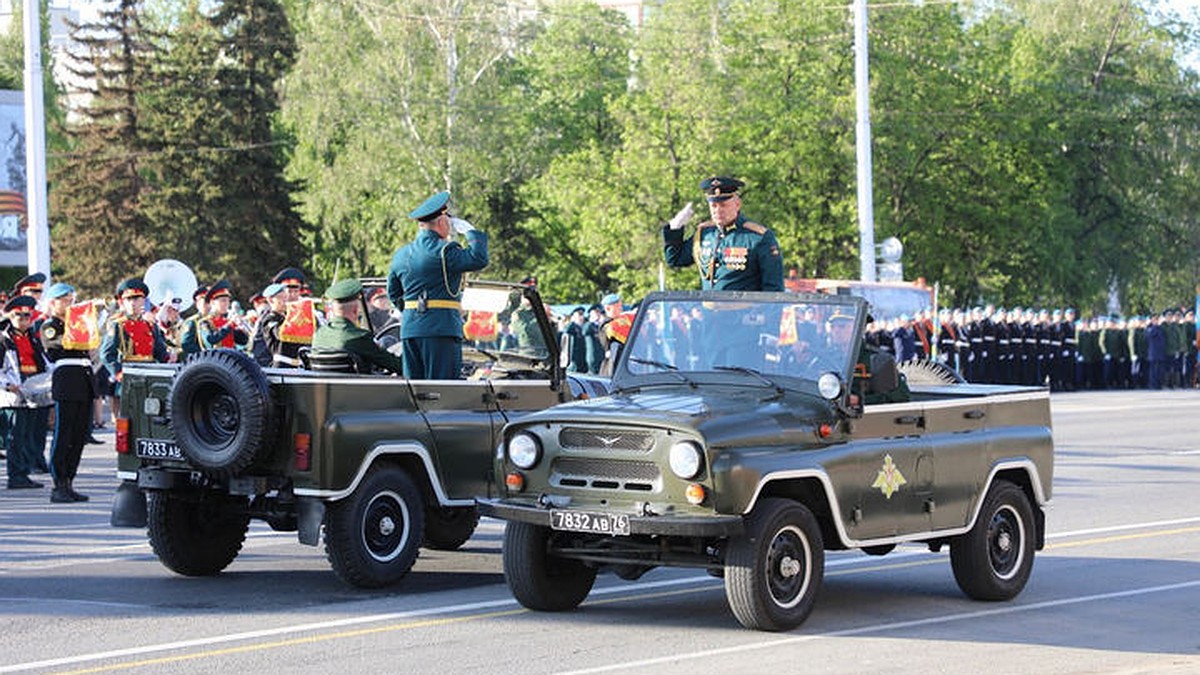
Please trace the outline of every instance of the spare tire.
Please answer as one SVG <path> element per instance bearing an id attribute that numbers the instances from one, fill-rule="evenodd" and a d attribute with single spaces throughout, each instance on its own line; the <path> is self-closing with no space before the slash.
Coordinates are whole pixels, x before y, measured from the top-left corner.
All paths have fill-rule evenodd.
<path id="1" fill-rule="evenodd" d="M 191 465 L 205 474 L 217 478 L 232 476 L 253 463 L 272 438 L 273 414 L 269 385 L 260 366 L 246 353 L 231 349 L 205 350 L 189 358 L 176 375 L 169 396 L 168 415 L 176 441 L 182 453 Z"/>

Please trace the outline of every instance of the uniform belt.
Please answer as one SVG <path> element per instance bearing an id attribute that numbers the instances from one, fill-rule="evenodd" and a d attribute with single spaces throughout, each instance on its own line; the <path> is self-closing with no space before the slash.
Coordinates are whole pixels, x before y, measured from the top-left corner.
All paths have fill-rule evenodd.
<path id="1" fill-rule="evenodd" d="M 80 366 L 91 367 L 92 363 L 90 359 L 82 358 L 64 358 L 53 362 L 54 367 L 69 366 Z"/>
<path id="2" fill-rule="evenodd" d="M 300 367 L 302 364 L 299 359 L 292 358 L 282 354 L 274 354 L 272 358 L 273 364 L 277 364 L 286 367 Z"/>
<path id="3" fill-rule="evenodd" d="M 995 341 L 997 337 L 991 336 L 984 336 L 983 339 L 987 341 Z"/>
<path id="4" fill-rule="evenodd" d="M 453 300 L 430 299 L 425 301 L 425 307 L 428 309 L 452 309 L 461 310 L 461 302 Z M 418 300 L 405 300 L 403 303 L 405 309 L 417 309 Z"/>

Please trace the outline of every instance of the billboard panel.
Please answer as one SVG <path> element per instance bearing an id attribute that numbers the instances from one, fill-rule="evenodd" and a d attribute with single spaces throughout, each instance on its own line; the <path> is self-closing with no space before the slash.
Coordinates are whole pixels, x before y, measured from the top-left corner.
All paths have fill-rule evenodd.
<path id="1" fill-rule="evenodd" d="M 27 219 L 26 215 L 27 171 L 23 91 L 0 90 L 0 266 L 28 267 Z"/>

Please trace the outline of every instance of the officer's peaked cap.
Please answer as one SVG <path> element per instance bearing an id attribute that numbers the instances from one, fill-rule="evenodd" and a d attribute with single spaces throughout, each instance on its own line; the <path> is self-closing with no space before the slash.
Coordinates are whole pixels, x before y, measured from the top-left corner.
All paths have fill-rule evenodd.
<path id="1" fill-rule="evenodd" d="M 285 284 L 288 281 L 294 281 L 300 284 L 305 283 L 306 278 L 302 271 L 293 267 L 288 267 L 278 272 L 272 279 L 273 283 Z"/>
<path id="2" fill-rule="evenodd" d="M 448 205 L 450 198 L 450 193 L 447 191 L 442 191 L 431 196 L 414 209 L 409 215 L 410 218 L 423 222 L 431 220 L 448 209 Z"/>
<path id="3" fill-rule="evenodd" d="M 37 302 L 33 297 L 18 295 L 9 300 L 5 305 L 4 310 L 6 312 L 10 312 L 20 308 L 32 308 L 36 306 Z"/>
<path id="4" fill-rule="evenodd" d="M 26 276 L 22 278 L 16 283 L 15 288 L 16 292 L 20 293 L 24 288 L 31 287 L 40 290 L 47 278 L 44 273 L 38 272 Z"/>
<path id="5" fill-rule="evenodd" d="M 139 278 L 135 278 L 124 279 L 117 287 L 116 292 L 117 296 L 122 298 L 128 295 L 135 295 L 139 293 L 143 295 L 148 295 L 149 289 L 147 285 Z"/>
<path id="6" fill-rule="evenodd" d="M 716 202 L 728 199 L 735 194 L 744 186 L 743 182 L 733 177 L 727 176 L 715 176 L 700 181 L 700 189 L 706 194 L 708 202 Z"/>
<path id="7" fill-rule="evenodd" d="M 211 302 L 213 300 L 220 297 L 232 296 L 232 288 L 230 284 L 227 280 L 222 279 L 211 286 L 206 295 L 207 300 Z"/>

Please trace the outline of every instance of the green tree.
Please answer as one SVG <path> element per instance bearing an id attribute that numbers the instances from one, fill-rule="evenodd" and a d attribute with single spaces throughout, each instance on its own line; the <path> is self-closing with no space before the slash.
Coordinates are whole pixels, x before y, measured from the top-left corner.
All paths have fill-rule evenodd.
<path id="1" fill-rule="evenodd" d="M 161 235 L 157 257 L 176 257 L 190 264 L 200 278 L 209 281 L 228 277 L 240 296 L 247 297 L 262 287 L 278 268 L 306 263 L 301 243 L 304 227 L 291 202 L 293 187 L 282 175 L 285 157 L 273 128 L 279 105 L 275 87 L 294 59 L 294 40 L 280 3 L 266 0 L 241 0 L 223 3 L 208 17 L 197 2 L 174 20 L 153 70 L 156 87 L 145 89 L 140 99 L 146 111 L 144 137 L 155 152 L 144 162 L 153 187 L 145 202 L 145 212 Z"/>
<path id="2" fill-rule="evenodd" d="M 154 259 L 155 239 L 139 207 L 145 186 L 138 169 L 139 154 L 142 149 L 136 96 L 144 71 L 141 65 L 149 48 L 142 29 L 140 3 L 135 0 L 123 0 L 101 11 L 96 22 L 83 24 L 73 29 L 73 37 L 81 46 L 83 51 L 68 68 L 84 84 L 81 93 L 88 101 L 64 127 L 72 148 L 52 172 L 50 199 L 52 254 L 63 280 L 75 285 L 83 297 L 108 297 L 120 279 L 140 275 Z"/>

